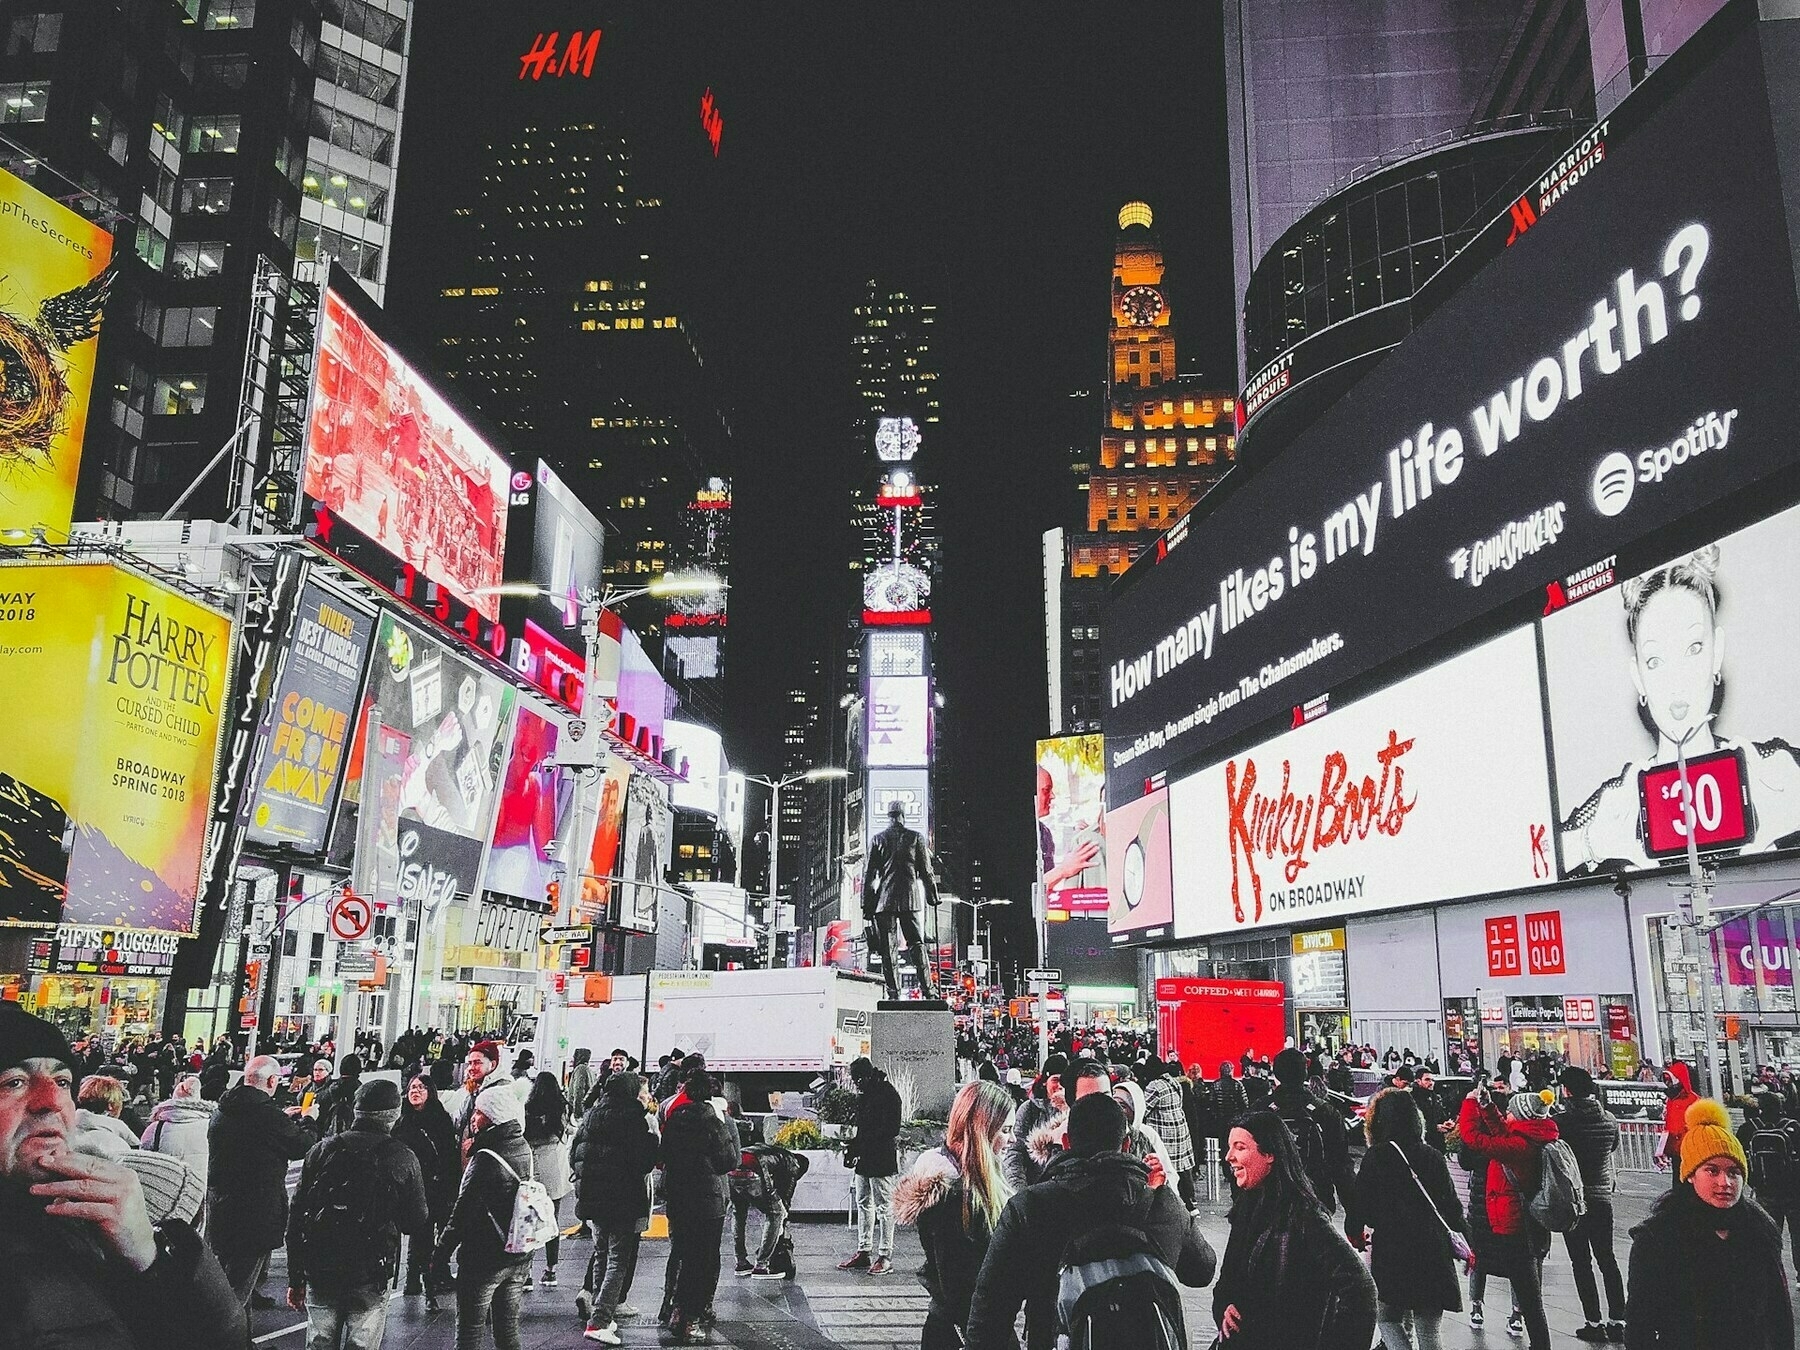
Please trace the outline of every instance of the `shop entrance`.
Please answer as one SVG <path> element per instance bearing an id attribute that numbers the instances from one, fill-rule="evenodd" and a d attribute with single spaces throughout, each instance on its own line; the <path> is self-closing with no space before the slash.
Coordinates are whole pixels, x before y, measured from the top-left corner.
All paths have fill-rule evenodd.
<path id="1" fill-rule="evenodd" d="M 39 1014 L 57 1026 L 69 1040 L 78 1040 L 94 1034 L 104 1035 L 115 1042 L 132 1037 L 145 1037 L 160 1026 L 161 980 L 139 978 L 42 975 L 37 993 Z"/>
<path id="2" fill-rule="evenodd" d="M 1606 1040 L 1599 1030 L 1551 1026 L 1537 1027 L 1526 1026 L 1506 1028 L 1484 1027 L 1482 1034 L 1485 1065 L 1491 1069 L 1502 1053 L 1528 1058 L 1541 1052 L 1548 1054 L 1559 1061 L 1586 1069 L 1597 1078 L 1609 1076 Z"/>
<path id="3" fill-rule="evenodd" d="M 1296 1043 L 1335 1052 L 1350 1043 L 1351 1025 L 1348 1009 L 1296 1009 L 1295 1018 Z"/>
<path id="4" fill-rule="evenodd" d="M 1403 1053 L 1409 1048 L 1419 1060 L 1440 1056 L 1440 1030 L 1425 1018 L 1415 1019 L 1360 1019 L 1353 1024 L 1357 1043 L 1372 1046 L 1378 1059 L 1391 1047 Z"/>

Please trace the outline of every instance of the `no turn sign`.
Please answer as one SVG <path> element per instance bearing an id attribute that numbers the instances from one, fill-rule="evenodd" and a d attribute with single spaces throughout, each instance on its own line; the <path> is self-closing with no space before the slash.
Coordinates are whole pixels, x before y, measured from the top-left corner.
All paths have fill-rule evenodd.
<path id="1" fill-rule="evenodd" d="M 333 937 L 343 941 L 354 941 L 365 937 L 371 928 L 373 914 L 370 902 L 366 898 L 346 890 L 333 903 L 329 912 L 328 924 Z"/>

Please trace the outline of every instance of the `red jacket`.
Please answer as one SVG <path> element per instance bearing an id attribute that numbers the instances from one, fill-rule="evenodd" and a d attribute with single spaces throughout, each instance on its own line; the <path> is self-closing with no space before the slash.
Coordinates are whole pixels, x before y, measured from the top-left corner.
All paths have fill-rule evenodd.
<path id="1" fill-rule="evenodd" d="M 1668 1065 L 1667 1073 L 1678 1081 L 1682 1090 L 1667 1102 L 1665 1108 L 1665 1131 L 1670 1137 L 1667 1146 L 1668 1156 L 1676 1156 L 1679 1152 L 1679 1142 L 1686 1129 L 1686 1116 L 1688 1107 L 1699 1098 L 1692 1088 L 1689 1068 L 1684 1062 L 1677 1060 Z"/>
<path id="2" fill-rule="evenodd" d="M 1458 1127 L 1461 1140 L 1472 1150 L 1489 1158 L 1485 1182 L 1486 1211 L 1492 1232 L 1502 1235 L 1517 1234 L 1524 1230 L 1527 1200 L 1536 1189 L 1540 1174 L 1542 1146 L 1558 1138 L 1557 1125 L 1550 1119 L 1512 1120 L 1486 1105 L 1479 1106 L 1472 1098 L 1465 1099 L 1460 1110 Z"/>

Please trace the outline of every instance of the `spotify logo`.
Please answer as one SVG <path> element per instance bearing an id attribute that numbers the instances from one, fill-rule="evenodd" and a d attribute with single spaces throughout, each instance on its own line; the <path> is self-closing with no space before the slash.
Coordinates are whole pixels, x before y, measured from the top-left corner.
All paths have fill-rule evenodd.
<path id="1" fill-rule="evenodd" d="M 1603 516 L 1612 517 L 1621 514 L 1629 504 L 1633 494 L 1636 476 L 1632 460 L 1623 453 L 1615 451 L 1604 457 L 1597 467 L 1593 481 L 1591 495 L 1595 509 Z"/>

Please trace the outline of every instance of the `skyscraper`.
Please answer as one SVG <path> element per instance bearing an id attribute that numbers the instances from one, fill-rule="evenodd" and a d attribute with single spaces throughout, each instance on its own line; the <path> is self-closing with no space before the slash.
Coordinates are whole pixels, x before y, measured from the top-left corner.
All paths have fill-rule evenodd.
<path id="1" fill-rule="evenodd" d="M 335 257 L 378 292 L 385 278 L 386 240 L 406 82 L 411 0 L 182 0 L 179 4 L 118 6 L 102 21 L 94 6 L 54 2 L 7 10 L 0 65 L 0 165 L 113 229 L 117 271 L 103 326 L 77 500 L 77 518 L 155 517 L 176 500 L 235 432 L 237 453 L 203 480 L 184 510 L 192 516 L 219 516 L 251 457 L 262 473 L 297 449 L 317 282 Z M 281 516 L 293 499 L 278 487 Z"/>
<path id="2" fill-rule="evenodd" d="M 604 575 L 614 588 L 633 588 L 698 561 L 689 550 L 714 548 L 719 532 L 694 528 L 694 508 L 712 477 L 729 482 L 732 438 L 722 394 L 699 335 L 684 234 L 669 186 L 681 177 L 656 107 L 634 105 L 619 88 L 622 67 L 649 58 L 609 24 L 603 32 L 571 10 L 572 24 L 533 14 L 513 29 L 517 51 L 493 56 L 520 73 L 461 138 L 447 138 L 429 152 L 440 180 L 455 185 L 439 195 L 443 212 L 416 235 L 407 273 L 425 305 L 433 358 L 467 398 L 505 432 L 517 459 L 544 457 L 608 527 Z M 660 649 L 665 606 L 648 599 L 626 607 L 653 650 Z M 683 662 L 699 661 L 688 643 Z M 432 22 L 457 23 L 448 12 Z"/>
<path id="3" fill-rule="evenodd" d="M 1046 615 L 1052 734 L 1098 730 L 1101 692 L 1098 611 L 1110 578 L 1123 572 L 1144 546 L 1183 517 L 1231 465 L 1234 451 L 1235 397 L 1178 372 L 1177 324 L 1164 284 L 1166 263 L 1150 206 L 1135 200 L 1120 208 L 1113 264 L 1103 399 L 1070 396 L 1069 407 L 1098 414 L 1088 425 L 1088 446 L 1098 434 L 1098 456 L 1076 445 L 1072 466 L 1085 495 L 1083 520 L 1075 530 L 1053 530 L 1046 537 Z"/>
<path id="4" fill-rule="evenodd" d="M 1411 144 L 1466 125 L 1531 0 L 1424 0 L 1402 7 L 1328 0 L 1228 0 L 1224 7 L 1226 99 L 1231 207 L 1233 217 L 1235 294 L 1241 298 L 1252 270 L 1272 244 L 1303 212 L 1353 173 Z M 1246 375 L 1240 341 L 1240 383 Z"/>

